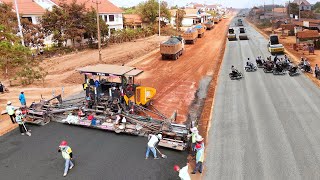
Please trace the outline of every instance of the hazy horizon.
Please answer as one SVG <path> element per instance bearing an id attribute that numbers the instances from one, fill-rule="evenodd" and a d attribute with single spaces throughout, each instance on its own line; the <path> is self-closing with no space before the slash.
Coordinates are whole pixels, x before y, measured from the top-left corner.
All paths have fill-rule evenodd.
<path id="1" fill-rule="evenodd" d="M 250 0 L 163 0 L 166 1 L 171 6 L 177 5 L 180 6 L 184 6 L 188 3 L 194 2 L 202 4 L 209 4 L 207 5 L 214 4 L 221 4 L 225 7 L 240 8 L 248 8 L 265 4 L 272 4 L 273 0 L 260 0 L 256 1 Z M 108 0 L 119 7 L 131 7 L 136 5 L 146 0 Z M 280 5 L 284 5 L 289 0 L 274 0 L 274 3 Z M 315 4 L 319 0 L 308 0 L 311 4 Z M 292 3 L 293 0 L 291 0 Z"/>

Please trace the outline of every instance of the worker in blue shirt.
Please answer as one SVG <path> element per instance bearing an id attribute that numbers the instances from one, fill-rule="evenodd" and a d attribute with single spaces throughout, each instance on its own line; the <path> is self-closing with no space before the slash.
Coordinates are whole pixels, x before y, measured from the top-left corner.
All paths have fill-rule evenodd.
<path id="1" fill-rule="evenodd" d="M 25 106 L 26 105 L 26 101 L 25 96 L 23 91 L 22 90 L 19 96 L 19 100 L 22 106 Z"/>

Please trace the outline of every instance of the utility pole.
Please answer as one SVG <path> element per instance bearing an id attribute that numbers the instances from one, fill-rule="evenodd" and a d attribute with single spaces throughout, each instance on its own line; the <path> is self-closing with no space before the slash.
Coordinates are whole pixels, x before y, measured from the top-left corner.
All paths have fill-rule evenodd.
<path id="1" fill-rule="evenodd" d="M 299 9 L 299 16 L 298 14 L 299 18 L 298 16 L 299 23 L 300 21 L 300 9 L 301 1 L 299 0 L 298 11 Z"/>
<path id="2" fill-rule="evenodd" d="M 96 4 L 96 14 L 97 24 L 97 28 L 98 44 L 99 55 L 99 59 L 100 63 L 102 61 L 101 48 L 101 42 L 100 27 L 99 12 L 99 4 L 101 4 L 101 2 L 98 2 L 98 0 L 94 1 L 91 1 Z"/>
<path id="3" fill-rule="evenodd" d="M 274 34 L 274 0 L 273 1 L 273 3 L 272 12 L 273 10 L 272 15 L 272 34 Z"/>
<path id="4" fill-rule="evenodd" d="M 19 34 L 21 38 L 21 43 L 24 47 L 25 45 L 23 35 L 22 28 L 20 20 L 19 12 L 18 7 L 17 0 L 14 0 L 15 5 L 16 9 L 17 18 L 18 22 L 18 27 L 20 32 L 19 33 Z"/>
<path id="5" fill-rule="evenodd" d="M 161 3 L 160 5 L 160 0 L 158 0 L 159 7 L 158 12 L 159 10 L 158 14 L 159 13 L 158 17 L 159 15 L 158 20 L 159 20 L 158 24 L 159 28 L 158 26 L 159 30 L 159 32 L 158 33 L 160 37 L 160 29 L 161 31 L 160 27 L 161 29 L 160 22 L 160 18 L 161 14 L 160 11 Z"/>

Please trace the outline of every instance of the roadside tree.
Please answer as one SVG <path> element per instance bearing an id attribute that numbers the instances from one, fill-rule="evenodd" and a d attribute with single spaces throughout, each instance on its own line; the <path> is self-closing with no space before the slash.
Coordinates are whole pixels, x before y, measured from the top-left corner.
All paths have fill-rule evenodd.
<path id="1" fill-rule="evenodd" d="M 137 11 L 141 16 L 144 21 L 153 24 L 156 22 L 159 15 L 158 8 L 159 10 L 159 3 L 155 0 L 148 0 L 148 1 L 140 3 L 137 7 Z M 168 8 L 168 4 L 165 1 L 161 2 L 160 11 L 160 16 L 169 20 L 171 19 L 171 15 Z"/>
<path id="2" fill-rule="evenodd" d="M 176 17 L 175 21 L 177 29 L 180 31 L 180 27 L 182 27 L 182 23 L 183 19 L 186 14 L 186 12 L 182 9 L 178 9 L 176 12 Z"/>

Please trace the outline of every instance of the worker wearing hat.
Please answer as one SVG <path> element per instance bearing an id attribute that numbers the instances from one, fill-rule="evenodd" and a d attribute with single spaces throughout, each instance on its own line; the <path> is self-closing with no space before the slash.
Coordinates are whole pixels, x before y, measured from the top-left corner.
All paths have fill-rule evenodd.
<path id="1" fill-rule="evenodd" d="M 11 120 L 13 124 L 16 123 L 15 120 L 16 116 L 15 115 L 15 110 L 13 106 L 12 105 L 11 101 L 8 101 L 7 103 L 6 110 L 8 114 L 9 115 Z"/>
<path id="2" fill-rule="evenodd" d="M 196 140 L 197 136 L 199 136 L 199 132 L 197 128 L 198 127 L 194 127 L 190 129 L 191 132 L 192 133 L 187 136 L 190 137 L 191 135 L 191 152 L 192 150 L 191 154 L 193 155 L 195 154 L 195 150 Z"/>
<path id="3" fill-rule="evenodd" d="M 63 176 L 65 177 L 67 175 L 68 171 L 69 170 L 73 168 L 74 166 L 73 162 L 71 161 L 72 159 L 72 149 L 68 146 L 67 141 L 63 141 L 65 140 L 61 141 L 61 143 L 60 143 L 58 152 L 61 152 L 62 154 L 62 156 L 65 160 L 65 165 L 64 172 Z"/>
<path id="4" fill-rule="evenodd" d="M 19 128 L 21 135 L 25 135 L 26 130 L 25 129 L 23 126 L 23 117 L 22 112 L 18 109 L 17 111 L 16 109 L 15 115 L 15 119 L 19 126 Z"/>
<path id="5" fill-rule="evenodd" d="M 25 98 L 24 91 L 21 91 L 21 92 L 19 96 L 19 100 L 22 106 L 26 106 L 26 99 Z"/>
<path id="6" fill-rule="evenodd" d="M 197 143 L 195 147 L 196 151 L 196 165 L 194 171 L 191 173 L 194 174 L 198 171 L 200 172 L 198 173 L 202 173 L 203 166 L 202 165 L 202 164 L 204 160 L 204 148 L 205 150 L 203 139 L 201 136 L 198 136 L 197 141 Z"/>
<path id="7" fill-rule="evenodd" d="M 179 172 L 179 176 L 181 180 L 191 180 L 190 176 L 188 172 L 188 167 L 189 163 L 186 163 L 188 164 L 184 167 L 180 169 L 181 168 L 177 165 L 174 165 L 174 170 L 178 172 Z"/>
<path id="8" fill-rule="evenodd" d="M 155 148 L 158 143 L 159 143 L 162 138 L 162 134 L 158 133 L 160 134 L 155 135 L 149 134 L 148 138 L 149 140 L 147 144 L 147 148 L 146 155 L 145 159 L 148 159 L 150 151 L 151 150 L 154 156 L 154 159 L 160 159 L 157 156 Z"/>

